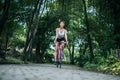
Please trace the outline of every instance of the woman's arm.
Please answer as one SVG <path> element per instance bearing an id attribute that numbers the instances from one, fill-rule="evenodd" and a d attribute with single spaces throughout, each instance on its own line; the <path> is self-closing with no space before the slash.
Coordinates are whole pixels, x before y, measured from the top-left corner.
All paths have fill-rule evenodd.
<path id="1" fill-rule="evenodd" d="M 54 42 L 57 40 L 58 34 L 58 28 L 56 28 L 56 34 Z"/>
<path id="2" fill-rule="evenodd" d="M 66 29 L 65 32 L 65 39 L 68 43 L 67 31 Z"/>

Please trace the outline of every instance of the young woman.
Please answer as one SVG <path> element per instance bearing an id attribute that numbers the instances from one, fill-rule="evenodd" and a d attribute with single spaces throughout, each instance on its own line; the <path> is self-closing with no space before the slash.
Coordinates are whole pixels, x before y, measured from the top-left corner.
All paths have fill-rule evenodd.
<path id="1" fill-rule="evenodd" d="M 59 25 L 59 28 L 56 28 L 56 36 L 54 41 L 55 45 L 55 52 L 54 57 L 55 61 L 54 64 L 57 64 L 56 59 L 58 47 L 58 42 L 64 42 L 62 41 L 67 42 L 68 45 L 67 32 L 66 28 L 65 30 L 65 25 L 64 21 L 61 21 Z M 64 44 L 63 43 L 61 44 L 63 49 L 64 49 Z"/>

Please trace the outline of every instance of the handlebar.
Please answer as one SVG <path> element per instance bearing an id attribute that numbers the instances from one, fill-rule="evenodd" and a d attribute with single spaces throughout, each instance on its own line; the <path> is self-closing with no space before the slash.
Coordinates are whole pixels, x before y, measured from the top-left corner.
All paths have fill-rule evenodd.
<path id="1" fill-rule="evenodd" d="M 64 44 L 68 44 L 68 42 L 60 41 L 62 42 L 58 42 L 59 44 L 64 43 Z"/>

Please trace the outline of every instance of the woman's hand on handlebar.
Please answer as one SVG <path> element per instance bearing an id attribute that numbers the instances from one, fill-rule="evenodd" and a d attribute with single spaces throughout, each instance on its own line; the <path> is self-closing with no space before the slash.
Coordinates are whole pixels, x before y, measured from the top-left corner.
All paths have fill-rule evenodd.
<path id="1" fill-rule="evenodd" d="M 66 42 L 62 41 L 63 43 L 68 45 L 68 41 L 64 41 Z"/>
<path id="2" fill-rule="evenodd" d="M 68 41 L 66 41 L 67 46 L 68 45 Z"/>

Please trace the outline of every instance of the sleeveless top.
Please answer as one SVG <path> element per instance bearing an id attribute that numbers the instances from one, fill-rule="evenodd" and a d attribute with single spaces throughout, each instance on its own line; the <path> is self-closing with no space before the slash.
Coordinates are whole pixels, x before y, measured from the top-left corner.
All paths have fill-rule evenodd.
<path id="1" fill-rule="evenodd" d="M 58 36 L 63 37 L 64 37 L 65 34 L 63 30 L 61 33 L 59 28 L 58 35 Z"/>

